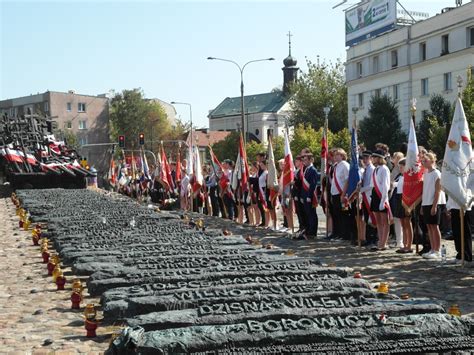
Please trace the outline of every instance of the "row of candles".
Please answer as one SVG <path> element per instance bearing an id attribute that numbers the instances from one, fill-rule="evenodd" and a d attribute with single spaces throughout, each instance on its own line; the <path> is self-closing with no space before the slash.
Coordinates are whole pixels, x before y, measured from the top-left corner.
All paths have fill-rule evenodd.
<path id="1" fill-rule="evenodd" d="M 32 229 L 31 227 L 32 223 L 29 212 L 21 207 L 21 203 L 15 193 L 12 193 L 11 199 L 16 207 L 16 213 L 19 217 L 19 228 L 25 231 L 31 230 L 31 235 L 33 246 L 39 246 L 43 263 L 47 264 L 47 268 L 48 276 L 52 276 L 52 280 L 56 285 L 57 291 L 65 290 L 67 280 L 61 268 L 61 263 L 59 255 L 49 250 L 49 241 L 44 235 L 43 230 L 46 226 L 37 222 Z M 97 311 L 94 304 L 90 303 L 84 307 L 84 315 L 86 334 L 87 338 L 96 337 L 96 330 L 98 326 Z M 71 302 L 71 309 L 77 310 L 81 308 L 81 303 L 83 300 L 83 285 L 79 279 L 74 279 L 71 284 L 72 290 L 70 298 Z"/>

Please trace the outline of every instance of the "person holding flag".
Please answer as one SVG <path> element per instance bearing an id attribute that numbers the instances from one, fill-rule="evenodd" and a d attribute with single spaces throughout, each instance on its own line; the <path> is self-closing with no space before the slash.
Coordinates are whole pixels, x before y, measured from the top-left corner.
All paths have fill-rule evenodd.
<path id="1" fill-rule="evenodd" d="M 363 218 L 361 222 L 360 229 L 361 241 L 366 240 L 366 246 L 376 246 L 378 241 L 377 232 L 375 228 L 376 224 L 375 216 L 370 208 L 371 202 L 371 195 L 373 187 L 372 184 L 372 178 L 375 168 L 372 162 L 371 151 L 366 150 L 362 153 L 364 170 L 362 177 L 360 188 L 360 192 L 362 197 L 362 206 Z"/>
<path id="2" fill-rule="evenodd" d="M 459 89 L 459 93 L 457 99 L 452 123 L 447 142 L 442 166 L 441 179 L 441 186 L 448 196 L 447 208 L 450 210 L 452 227 L 456 251 L 457 252 L 454 262 L 464 264 L 465 261 L 471 268 L 473 265 L 471 223 L 469 215 L 473 204 L 474 174 L 474 164 L 471 137 L 467 121 L 462 104 L 461 97 L 461 88 L 462 80 L 458 79 Z"/>
<path id="3" fill-rule="evenodd" d="M 334 150 L 334 159 L 335 163 L 333 167 L 333 173 L 331 185 L 331 200 L 333 207 L 333 233 L 335 238 L 341 238 L 347 240 L 351 240 L 349 208 L 349 201 L 346 194 L 348 187 L 349 169 L 350 167 L 347 161 L 347 154 L 341 147 Z"/>
<path id="4" fill-rule="evenodd" d="M 305 219 L 307 222 L 307 227 L 303 235 L 303 232 L 298 239 L 303 239 L 314 238 L 317 236 L 318 220 L 316 209 L 317 203 L 316 188 L 319 181 L 319 175 L 313 164 L 314 158 L 312 153 L 307 153 L 301 157 L 305 167 L 304 171 L 301 195 L 304 205 Z"/>
<path id="5" fill-rule="evenodd" d="M 276 230 L 277 226 L 276 209 L 278 193 L 279 185 L 278 180 L 278 176 L 276 168 L 275 161 L 272 144 L 271 137 L 269 137 L 267 157 L 268 157 L 267 164 L 268 172 L 266 185 L 267 189 L 266 192 L 267 204 L 273 224 L 273 230 Z"/>
<path id="6" fill-rule="evenodd" d="M 352 236 L 352 242 L 361 245 L 362 239 L 360 235 L 359 206 L 359 187 L 361 179 L 361 176 L 359 164 L 359 148 L 357 142 L 357 137 L 356 122 L 355 119 L 351 131 L 351 158 L 348 182 L 348 188 L 346 194 L 351 205 L 349 212 L 349 220 L 351 224 L 349 227 Z"/>
<path id="7" fill-rule="evenodd" d="M 378 239 L 378 246 L 370 249 L 373 251 L 386 250 L 390 230 L 389 226 L 392 219 L 388 196 L 390 187 L 390 172 L 386 164 L 385 155 L 382 150 L 377 150 L 371 154 L 376 167 L 372 177 L 373 186 L 371 200 L 371 209 L 375 216 L 377 224 Z"/>
<path id="8" fill-rule="evenodd" d="M 281 204 L 283 212 L 286 218 L 287 223 L 287 227 L 294 233 L 293 212 L 293 202 L 291 196 L 291 188 L 294 182 L 294 168 L 292 155 L 287 130 L 285 130 L 284 133 L 285 148 L 284 151 L 285 156 L 282 164 L 281 175 L 280 181 L 281 181 L 280 193 L 281 195 Z"/>

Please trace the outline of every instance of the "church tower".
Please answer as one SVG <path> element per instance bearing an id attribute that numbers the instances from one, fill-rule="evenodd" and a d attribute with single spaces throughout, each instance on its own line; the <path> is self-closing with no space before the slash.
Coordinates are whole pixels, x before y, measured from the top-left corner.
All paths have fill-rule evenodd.
<path id="1" fill-rule="evenodd" d="M 283 61 L 284 67 L 282 68 L 284 77 L 283 91 L 284 96 L 289 94 L 289 88 L 291 84 L 297 82 L 297 75 L 299 68 L 295 65 L 297 65 L 297 60 L 291 56 L 291 32 L 288 32 L 289 42 L 289 55 Z"/>

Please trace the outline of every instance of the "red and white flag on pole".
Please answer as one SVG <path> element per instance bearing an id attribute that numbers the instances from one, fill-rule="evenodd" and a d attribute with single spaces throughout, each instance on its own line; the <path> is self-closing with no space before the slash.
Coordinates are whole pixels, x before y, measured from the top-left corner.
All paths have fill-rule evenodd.
<path id="1" fill-rule="evenodd" d="M 220 188 L 223 189 L 221 190 L 226 192 L 230 182 L 227 176 L 224 172 L 223 166 L 213 151 L 212 147 L 209 144 L 209 149 L 211 157 L 212 162 L 212 166 L 217 179 L 218 179 Z"/>
<path id="2" fill-rule="evenodd" d="M 421 165 L 419 157 L 419 152 L 413 120 L 410 120 L 410 128 L 408 145 L 407 149 L 406 164 L 404 179 L 402 199 L 402 203 L 407 212 L 411 212 L 421 200 L 423 188 L 423 177 L 424 169 Z"/>
<path id="3" fill-rule="evenodd" d="M 268 173 L 267 180 L 267 187 L 270 191 L 270 200 L 275 208 L 276 203 L 276 199 L 278 194 L 278 190 L 279 186 L 275 161 L 272 144 L 272 137 L 269 137 L 268 141 L 267 162 Z"/>
<path id="4" fill-rule="evenodd" d="M 203 184 L 204 183 L 204 179 L 203 177 L 201 164 L 199 150 L 197 146 L 194 146 L 193 153 L 194 178 L 193 183 L 193 191 L 195 192 L 199 190 Z"/>
<path id="5" fill-rule="evenodd" d="M 249 170 L 245 146 L 244 145 L 243 136 L 241 133 L 240 137 L 239 148 L 240 170 L 240 177 L 239 175 L 242 191 L 245 192 L 249 190 Z"/>
<path id="6" fill-rule="evenodd" d="M 283 175 L 283 194 L 289 197 L 291 186 L 291 184 L 294 180 L 294 167 L 292 155 L 287 131 L 285 129 L 284 134 L 284 139 L 285 143 L 284 152 L 285 155 L 284 160 L 284 169 L 282 173 Z"/>
<path id="7" fill-rule="evenodd" d="M 113 158 L 112 156 L 109 168 L 109 172 L 108 177 L 111 184 L 115 185 L 116 181 L 116 172 L 115 163 Z"/>
<path id="8" fill-rule="evenodd" d="M 172 190 L 173 186 L 170 169 L 168 163 L 165 151 L 163 145 L 161 147 L 161 158 L 160 175 L 160 179 L 165 188 L 166 192 Z"/>
<path id="9" fill-rule="evenodd" d="M 441 177 L 441 185 L 444 191 L 463 209 L 468 209 L 471 205 L 473 201 L 473 192 L 472 194 L 474 180 L 472 176 L 474 172 L 472 146 L 468 123 L 467 122 L 461 99 L 457 97 L 453 120 L 447 142 L 442 166 Z"/>

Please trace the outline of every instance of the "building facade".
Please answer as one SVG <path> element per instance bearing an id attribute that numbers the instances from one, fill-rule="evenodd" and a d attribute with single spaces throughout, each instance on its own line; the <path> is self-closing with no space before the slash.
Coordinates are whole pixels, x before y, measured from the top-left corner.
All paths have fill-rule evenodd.
<path id="1" fill-rule="evenodd" d="M 453 103 L 457 94 L 457 76 L 460 75 L 466 83 L 468 68 L 474 65 L 474 1 L 461 6 L 443 9 L 442 13 L 409 26 L 403 27 L 357 44 L 347 49 L 346 72 L 346 81 L 348 89 L 349 127 L 353 119 L 353 108 L 358 108 L 357 117 L 360 120 L 367 116 L 371 97 L 386 94 L 396 100 L 403 129 L 408 131 L 410 116 L 410 100 L 414 97 L 417 101 L 416 121 L 418 124 L 424 114 L 429 111 L 429 101 L 432 94 L 440 94 Z"/>
<path id="2" fill-rule="evenodd" d="M 62 140 L 66 137 L 71 134 L 77 137 L 78 145 L 81 146 L 88 144 L 109 143 L 109 101 L 106 95 L 93 96 L 77 94 L 72 90 L 66 93 L 50 91 L 33 95 L 0 101 L 0 113 L 6 113 L 8 117 L 20 116 L 24 114 L 41 114 L 52 117 L 56 125 L 56 138 Z M 87 158 L 89 165 L 95 167 L 98 171 L 100 176 L 106 174 L 108 167 L 110 156 L 108 152 L 109 146 L 97 146 L 93 147 L 86 147 L 80 148 L 79 154 Z"/>

